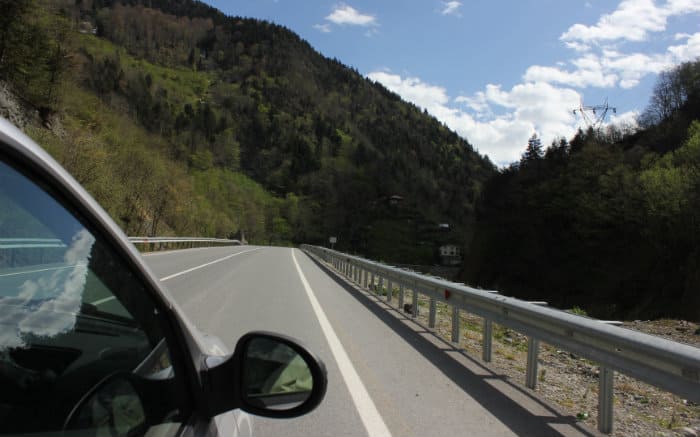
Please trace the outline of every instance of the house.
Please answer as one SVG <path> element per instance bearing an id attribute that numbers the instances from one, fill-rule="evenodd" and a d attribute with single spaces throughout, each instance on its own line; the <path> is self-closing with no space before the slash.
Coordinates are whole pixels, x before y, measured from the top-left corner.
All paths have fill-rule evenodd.
<path id="1" fill-rule="evenodd" d="M 461 257 L 460 248 L 453 244 L 446 244 L 439 247 L 439 252 L 441 264 L 446 265 L 459 265 L 462 261 Z"/>

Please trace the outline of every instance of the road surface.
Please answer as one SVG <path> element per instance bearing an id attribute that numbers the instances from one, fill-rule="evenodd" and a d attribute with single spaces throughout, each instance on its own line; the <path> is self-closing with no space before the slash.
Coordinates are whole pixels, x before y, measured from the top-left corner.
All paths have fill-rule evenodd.
<path id="1" fill-rule="evenodd" d="M 325 268 L 297 249 L 247 246 L 204 248 L 147 254 L 145 260 L 200 330 L 217 335 L 232 351 L 239 336 L 252 330 L 265 330 L 286 334 L 299 340 L 320 357 L 327 365 L 329 386 L 325 400 L 313 413 L 289 420 L 254 418 L 254 435 L 325 436 L 524 436 L 567 436 L 598 435 L 595 431 L 583 428 L 532 396 L 524 389 L 514 385 L 481 365 L 478 358 L 469 358 L 395 309 L 327 272 Z"/>

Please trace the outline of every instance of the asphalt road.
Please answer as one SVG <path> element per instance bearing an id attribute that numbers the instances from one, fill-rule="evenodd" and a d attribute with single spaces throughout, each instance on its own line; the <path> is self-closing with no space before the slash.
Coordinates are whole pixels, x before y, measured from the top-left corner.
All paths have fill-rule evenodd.
<path id="1" fill-rule="evenodd" d="M 254 435 L 325 436 L 447 436 L 456 435 L 493 436 L 558 436 L 597 435 L 593 431 L 579 427 L 572 418 L 563 416 L 522 389 L 482 366 L 478 358 L 469 358 L 395 309 L 332 275 L 301 251 L 284 248 L 240 246 L 184 250 L 146 255 L 145 259 L 200 330 L 216 335 L 232 350 L 241 335 L 252 330 L 274 331 L 294 337 L 306 345 L 324 361 L 328 370 L 329 389 L 325 400 L 317 410 L 303 417 L 284 420 L 254 418 Z"/>

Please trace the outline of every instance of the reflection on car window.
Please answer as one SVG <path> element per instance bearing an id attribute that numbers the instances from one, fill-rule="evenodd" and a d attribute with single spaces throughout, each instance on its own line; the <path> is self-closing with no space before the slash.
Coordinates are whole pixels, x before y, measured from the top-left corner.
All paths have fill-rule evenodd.
<path id="1" fill-rule="evenodd" d="M 73 407 L 104 378 L 116 372 L 163 373 L 173 377 L 168 353 L 155 308 L 141 284 L 105 243 L 88 229 L 48 193 L 6 164 L 0 161 L 0 425 L 0 433 L 60 432 Z M 149 418 L 152 423 L 177 420 L 177 407 L 171 398 L 172 407 L 160 408 L 165 417 Z M 120 435 L 119 429 L 110 429 L 111 435 Z"/>

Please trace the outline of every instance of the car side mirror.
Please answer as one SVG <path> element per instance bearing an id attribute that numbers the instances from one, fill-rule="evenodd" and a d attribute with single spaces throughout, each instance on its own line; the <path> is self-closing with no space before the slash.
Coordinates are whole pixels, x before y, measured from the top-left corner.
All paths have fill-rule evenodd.
<path id="1" fill-rule="evenodd" d="M 209 408 L 213 416 L 235 408 L 239 408 L 249 413 L 265 417 L 282 418 L 296 417 L 308 413 L 317 407 L 325 395 L 327 384 L 327 375 L 325 365 L 298 342 L 288 337 L 266 332 L 252 332 L 243 336 L 239 341 L 233 355 L 224 360 L 218 357 L 209 357 L 207 374 L 209 385 L 207 396 L 213 401 Z"/>

